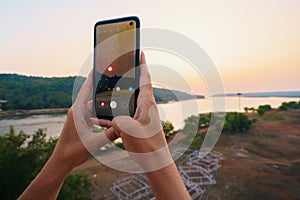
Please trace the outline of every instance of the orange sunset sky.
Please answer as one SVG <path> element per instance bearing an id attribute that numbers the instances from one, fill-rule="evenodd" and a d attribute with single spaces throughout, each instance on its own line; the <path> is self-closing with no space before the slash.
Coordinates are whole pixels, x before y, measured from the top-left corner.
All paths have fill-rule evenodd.
<path id="1" fill-rule="evenodd" d="M 139 16 L 142 28 L 163 28 L 172 30 L 185 35 L 199 44 L 207 53 L 215 64 L 223 80 L 226 92 L 248 92 L 300 90 L 300 1 L 296 0 L 225 0 L 195 1 L 159 0 L 143 1 L 139 0 L 99 1 L 61 1 L 57 0 L 47 1 L 35 1 L 31 0 L 23 1 L 7 0 L 0 3 L 0 23 L 1 27 L 0 36 L 0 73 L 13 73 L 51 77 L 56 76 L 66 76 L 78 74 L 82 64 L 93 50 L 93 25 L 100 20 L 131 15 Z M 148 52 L 147 62 L 163 62 L 174 66 L 180 63 L 159 55 Z M 191 81 L 197 93 L 201 93 L 200 84 L 196 81 Z"/>

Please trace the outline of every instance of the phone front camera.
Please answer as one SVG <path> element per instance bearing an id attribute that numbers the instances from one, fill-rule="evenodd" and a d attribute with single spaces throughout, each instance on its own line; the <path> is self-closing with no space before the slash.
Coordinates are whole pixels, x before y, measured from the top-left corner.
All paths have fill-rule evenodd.
<path id="1" fill-rule="evenodd" d="M 133 22 L 130 22 L 129 25 L 132 26 L 133 24 Z"/>

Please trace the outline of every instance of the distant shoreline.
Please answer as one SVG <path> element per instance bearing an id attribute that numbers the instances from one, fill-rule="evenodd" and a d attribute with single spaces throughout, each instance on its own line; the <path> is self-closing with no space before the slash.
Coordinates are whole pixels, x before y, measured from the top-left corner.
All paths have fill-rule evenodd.
<path id="1" fill-rule="evenodd" d="M 67 112 L 69 108 L 47 108 L 43 109 L 33 109 L 25 110 L 27 109 L 9 110 L 0 111 L 0 117 L 13 116 L 29 115 L 44 114 L 63 114 L 67 113 Z M 160 101 L 156 103 L 159 104 L 165 104 L 177 102 L 179 101 L 172 100 L 170 101 Z M 205 99 L 203 98 L 194 98 L 197 99 Z M 192 100 L 190 99 L 185 99 L 188 100 Z"/>
<path id="2" fill-rule="evenodd" d="M 33 109 L 25 110 L 27 109 L 9 110 L 4 110 L 0 111 L 0 117 L 14 116 L 29 115 L 47 114 L 63 114 L 67 113 L 67 112 L 69 108 L 46 108 L 44 109 Z M 158 104 L 165 104 L 169 103 L 178 102 L 176 101 L 162 101 L 157 103 Z"/>
<path id="3" fill-rule="evenodd" d="M 300 98 L 300 94 L 299 96 L 274 96 L 276 95 L 272 96 L 261 96 L 263 95 L 259 96 L 260 95 L 255 96 L 241 95 L 239 96 L 235 94 L 231 94 L 227 95 L 214 95 L 210 97 L 240 97 L 255 98 Z"/>
<path id="4" fill-rule="evenodd" d="M 24 109 L 12 110 L 8 110 L 0 111 L 0 117 L 19 116 L 26 115 L 30 115 L 49 114 L 65 114 L 67 113 L 69 108 L 47 108 L 45 109 L 32 109 L 28 110 Z M 178 102 L 179 101 L 170 100 L 172 101 L 158 101 L 157 104 L 166 104 Z M 242 97 L 253 98 L 270 98 L 271 96 L 266 97 L 260 96 L 261 97 L 249 96 L 244 96 Z M 300 98 L 300 97 L 284 97 L 282 96 L 278 97 L 278 96 L 274 98 L 296 98 L 294 99 Z M 204 99 L 206 98 L 196 98 L 196 100 L 199 100 Z M 191 99 L 187 99 L 185 100 L 181 100 L 184 101 L 193 100 Z M 224 96 L 227 97 L 235 97 L 233 96 Z"/>
<path id="5" fill-rule="evenodd" d="M 24 110 L 20 109 L 16 110 L 10 110 L 0 111 L 0 116 L 17 116 L 24 115 L 41 114 L 63 114 L 67 113 L 67 112 L 69 108 L 50 108 L 48 109 L 36 109 Z"/>
<path id="6" fill-rule="evenodd" d="M 245 97 L 256 97 L 258 98 L 263 97 L 274 97 L 291 98 L 299 98 L 300 96 L 300 91 L 279 91 L 277 92 L 253 92 L 239 93 L 235 93 L 217 94 L 213 95 L 213 97 L 220 97 L 218 96 L 225 97 L 234 97 L 238 96 Z"/>
<path id="7" fill-rule="evenodd" d="M 30 115 L 47 114 L 63 114 L 67 113 L 67 112 L 69 108 L 47 108 L 43 109 L 31 109 L 25 110 L 27 109 L 9 110 L 4 110 L 0 111 L 0 117 L 18 116 L 26 115 Z M 176 101 L 161 101 L 156 104 L 163 104 L 175 102 Z"/>

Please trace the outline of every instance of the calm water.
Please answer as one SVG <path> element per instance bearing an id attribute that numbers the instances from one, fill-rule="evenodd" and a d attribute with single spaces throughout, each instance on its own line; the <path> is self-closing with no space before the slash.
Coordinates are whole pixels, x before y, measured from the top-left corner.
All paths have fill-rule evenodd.
<path id="1" fill-rule="evenodd" d="M 59 134 L 63 126 L 66 116 L 65 114 L 54 114 L 50 115 L 33 115 L 18 117 L 20 116 L 14 117 L 4 118 L 0 120 L 0 133 L 4 133 L 9 131 L 10 125 L 13 125 L 15 130 L 18 132 L 21 130 L 28 134 L 32 134 L 40 128 L 45 129 L 48 135 L 54 136 Z M 211 99 L 199 99 L 197 100 L 190 100 L 186 101 L 163 104 L 159 104 L 158 106 L 160 114 L 162 120 L 168 120 L 172 122 L 177 129 L 182 128 L 184 124 L 183 120 L 192 114 L 205 113 L 212 111 L 212 106 Z M 238 111 L 241 107 L 241 111 L 243 111 L 245 107 L 253 107 L 257 108 L 259 105 L 268 104 L 275 108 L 280 106 L 282 102 L 295 101 L 299 101 L 300 98 L 280 98 L 276 97 L 264 98 L 258 98 L 240 97 L 240 108 L 239 107 L 239 101 L 238 97 L 226 97 L 226 106 L 225 111 Z"/>

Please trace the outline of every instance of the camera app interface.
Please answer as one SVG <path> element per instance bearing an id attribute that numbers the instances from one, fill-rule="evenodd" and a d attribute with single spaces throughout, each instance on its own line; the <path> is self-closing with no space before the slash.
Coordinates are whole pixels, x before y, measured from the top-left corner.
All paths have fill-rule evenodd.
<path id="1" fill-rule="evenodd" d="M 120 22 L 109 24 L 101 24 L 96 27 L 96 33 L 95 62 L 94 80 L 98 82 L 95 94 L 95 108 L 98 118 L 113 118 L 113 116 L 122 115 L 127 115 L 134 116 L 134 111 L 136 82 L 135 77 L 135 56 L 136 26 L 136 22 L 132 20 L 133 21 Z"/>

